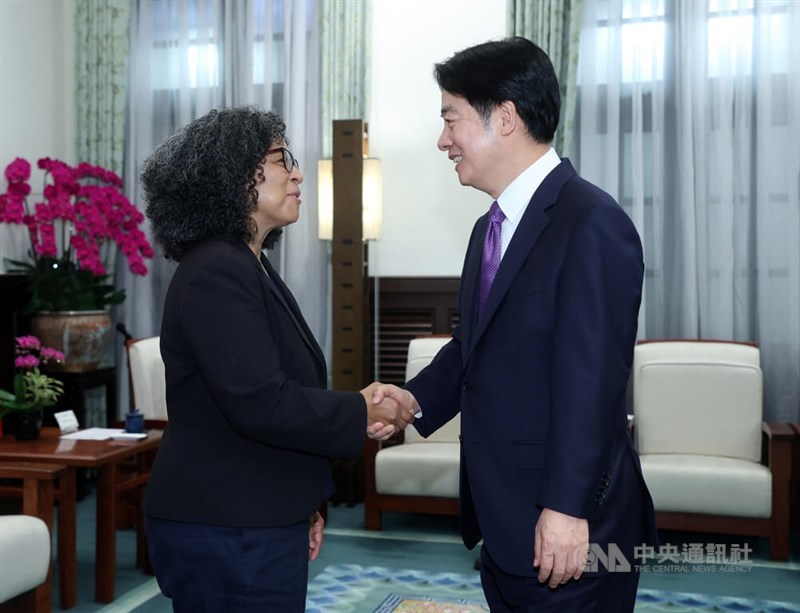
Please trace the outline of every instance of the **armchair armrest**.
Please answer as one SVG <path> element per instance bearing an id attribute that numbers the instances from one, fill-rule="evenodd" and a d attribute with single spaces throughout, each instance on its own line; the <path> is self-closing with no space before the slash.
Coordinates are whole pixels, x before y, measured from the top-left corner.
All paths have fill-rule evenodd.
<path id="1" fill-rule="evenodd" d="M 777 525 L 786 527 L 786 536 L 787 541 L 790 518 L 789 500 L 790 496 L 790 485 L 792 477 L 792 449 L 794 434 L 793 429 L 787 424 L 778 424 L 762 422 L 762 431 L 765 435 L 767 440 L 766 460 L 772 475 L 772 520 Z"/>
<path id="2" fill-rule="evenodd" d="M 762 432 L 766 434 L 770 439 L 785 440 L 791 440 L 794 435 L 793 429 L 787 424 L 779 424 L 767 422 L 762 422 Z"/>
<path id="3" fill-rule="evenodd" d="M 364 493 L 365 497 L 376 496 L 375 475 L 375 461 L 377 453 L 383 446 L 382 442 L 367 438 L 363 450 L 364 478 Z"/>
<path id="4" fill-rule="evenodd" d="M 785 477 L 788 486 L 788 482 L 791 475 L 791 454 L 794 435 L 793 429 L 787 424 L 778 424 L 766 422 L 762 422 L 762 432 L 765 436 L 767 444 L 763 454 L 766 465 L 771 468 L 773 475 L 773 481 L 777 478 L 781 480 Z"/>

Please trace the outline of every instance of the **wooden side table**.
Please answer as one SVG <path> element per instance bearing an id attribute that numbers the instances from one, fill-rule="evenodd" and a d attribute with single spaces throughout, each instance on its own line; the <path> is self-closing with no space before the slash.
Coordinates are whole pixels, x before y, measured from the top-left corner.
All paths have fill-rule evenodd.
<path id="1" fill-rule="evenodd" d="M 45 410 L 43 426 L 56 426 L 57 424 L 53 416 L 57 412 L 70 409 L 74 411 L 81 428 L 96 424 L 86 424 L 86 391 L 104 386 L 106 394 L 106 416 L 105 423 L 100 425 L 104 427 L 111 427 L 113 423 L 117 421 L 117 412 L 116 367 L 103 367 L 91 371 L 79 372 L 64 372 L 47 370 L 47 374 L 61 381 L 64 385 L 64 393 L 56 405 Z"/>
<path id="2" fill-rule="evenodd" d="M 0 479 L 22 480 L 22 488 L 0 485 L 0 494 L 22 495 L 22 513 L 43 519 L 52 535 L 54 512 L 54 480 L 58 480 L 58 524 L 57 557 L 59 564 L 60 607 L 64 609 L 72 608 L 76 603 L 76 521 L 75 476 L 74 468 L 56 464 L 0 461 Z M 20 602 L 18 610 L 33 611 L 51 611 L 51 568 L 45 583 L 35 590 L 34 594 L 21 596 L 36 602 Z"/>
<path id="3" fill-rule="evenodd" d="M 145 456 L 148 470 L 160 444 L 163 431 L 149 431 L 146 439 L 138 441 L 92 440 L 61 440 L 58 428 L 43 428 L 38 439 L 26 441 L 17 441 L 8 436 L 0 440 L 0 462 L 16 462 L 55 463 L 75 468 L 90 468 L 97 469 L 95 559 L 95 601 L 109 604 L 114 598 L 116 559 L 116 501 L 123 490 L 145 485 L 148 475 L 138 475 L 139 481 L 121 483 L 118 478 L 117 465 L 129 459 Z"/>

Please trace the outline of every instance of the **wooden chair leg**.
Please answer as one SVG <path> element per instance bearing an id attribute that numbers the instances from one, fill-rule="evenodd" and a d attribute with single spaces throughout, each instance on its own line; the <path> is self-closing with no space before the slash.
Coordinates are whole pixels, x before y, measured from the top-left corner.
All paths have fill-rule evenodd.
<path id="1" fill-rule="evenodd" d="M 794 432 L 794 437 L 792 441 L 792 472 L 790 486 L 790 513 L 792 528 L 800 528 L 800 422 L 789 424 Z"/>
<path id="2" fill-rule="evenodd" d="M 23 485 L 23 513 L 43 519 L 47 525 L 48 531 L 52 536 L 54 515 L 54 485 L 52 480 L 47 481 L 41 480 L 34 481 L 26 480 Z M 32 592 L 32 611 L 36 612 L 45 611 L 51 611 L 52 591 L 51 579 L 52 575 L 52 565 L 51 563 L 45 582 L 37 587 Z"/>
<path id="3" fill-rule="evenodd" d="M 366 530 L 381 531 L 381 514 L 378 502 L 378 495 L 376 489 L 375 458 L 382 446 L 380 442 L 368 438 L 365 443 L 363 454 L 363 484 L 365 523 Z"/>
<path id="4" fill-rule="evenodd" d="M 136 539 L 136 567 L 142 569 L 145 574 L 150 575 L 155 575 L 149 558 L 144 523 L 144 516 L 141 507 L 141 497 L 135 507 L 136 519 L 135 517 Z"/>
<path id="5" fill-rule="evenodd" d="M 45 596 L 42 591 L 37 589 L 22 594 L 4 603 L 0 604 L 0 613 L 51 613 L 52 609 L 52 604 Z"/>
<path id="6" fill-rule="evenodd" d="M 367 530 L 380 531 L 382 527 L 382 517 L 376 501 L 370 501 L 367 498 L 364 505 L 365 511 L 365 527 Z"/>

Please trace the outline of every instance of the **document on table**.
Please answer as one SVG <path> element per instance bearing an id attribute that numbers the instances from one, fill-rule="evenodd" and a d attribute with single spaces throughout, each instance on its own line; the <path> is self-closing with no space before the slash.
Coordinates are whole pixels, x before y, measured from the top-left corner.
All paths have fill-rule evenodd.
<path id="1" fill-rule="evenodd" d="M 61 440 L 107 440 L 111 439 L 118 440 L 140 440 L 147 437 L 147 433 L 127 433 L 124 429 L 94 427 L 67 434 L 61 436 Z"/>

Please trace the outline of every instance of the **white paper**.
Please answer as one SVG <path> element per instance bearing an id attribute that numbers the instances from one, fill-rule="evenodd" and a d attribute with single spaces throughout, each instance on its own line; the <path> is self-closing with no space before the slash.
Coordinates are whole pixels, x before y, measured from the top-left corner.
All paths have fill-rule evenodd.
<path id="1" fill-rule="evenodd" d="M 120 434 L 114 434 L 110 437 L 114 440 L 141 440 L 147 437 L 147 433 L 133 433 L 123 432 Z"/>
<path id="2" fill-rule="evenodd" d="M 67 410 L 53 414 L 56 420 L 62 434 L 68 434 L 77 431 L 79 427 L 79 423 L 73 410 Z"/>
<path id="3" fill-rule="evenodd" d="M 124 429 L 112 428 L 104 428 L 94 427 L 63 435 L 62 434 L 61 439 L 72 440 L 108 440 L 125 433 Z"/>

